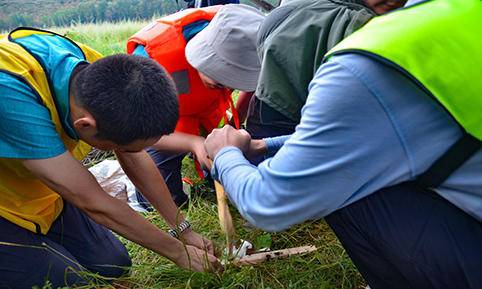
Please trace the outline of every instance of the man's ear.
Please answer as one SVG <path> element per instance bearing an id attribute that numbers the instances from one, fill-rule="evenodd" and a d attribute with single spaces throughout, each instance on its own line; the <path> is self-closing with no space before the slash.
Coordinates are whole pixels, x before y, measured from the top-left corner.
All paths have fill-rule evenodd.
<path id="1" fill-rule="evenodd" d="M 77 119 L 73 122 L 74 129 L 79 132 L 90 135 L 96 132 L 97 130 L 96 125 L 96 121 L 91 114 L 86 114 L 81 117 Z"/>

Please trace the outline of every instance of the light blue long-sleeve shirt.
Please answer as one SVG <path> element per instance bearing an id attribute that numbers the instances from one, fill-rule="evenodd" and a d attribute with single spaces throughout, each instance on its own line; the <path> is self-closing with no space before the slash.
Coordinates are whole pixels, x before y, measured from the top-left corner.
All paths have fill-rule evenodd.
<path id="1" fill-rule="evenodd" d="M 256 226 L 271 231 L 277 231 L 309 219 L 318 219 L 371 194 L 382 188 L 413 179 L 423 172 L 451 146 L 462 134 L 458 126 L 439 104 L 409 80 L 394 69 L 362 55 L 347 54 L 335 57 L 320 67 L 310 85 L 307 103 L 303 108 L 301 121 L 293 135 L 266 139 L 269 152 L 276 153 L 257 167 L 250 164 L 243 156 L 239 149 L 232 147 L 223 148 L 214 159 L 213 175 L 223 184 L 232 203 L 236 206 L 243 217 Z M 480 151 L 435 190 L 442 196 L 482 222 L 482 152 Z"/>

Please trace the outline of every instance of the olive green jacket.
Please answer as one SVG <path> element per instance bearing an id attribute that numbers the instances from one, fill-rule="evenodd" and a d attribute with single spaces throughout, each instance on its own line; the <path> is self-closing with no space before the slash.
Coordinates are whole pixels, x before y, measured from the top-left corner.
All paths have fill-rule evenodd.
<path id="1" fill-rule="evenodd" d="M 319 66 L 326 52 L 346 37 L 362 26 L 376 14 L 361 4 L 362 0 L 293 0 L 277 8 L 270 13 L 262 24 L 258 33 L 258 52 L 262 64 L 256 92 L 258 99 L 285 116 L 297 124 L 301 117 L 301 108 L 305 104 L 308 93 L 308 85 Z"/>

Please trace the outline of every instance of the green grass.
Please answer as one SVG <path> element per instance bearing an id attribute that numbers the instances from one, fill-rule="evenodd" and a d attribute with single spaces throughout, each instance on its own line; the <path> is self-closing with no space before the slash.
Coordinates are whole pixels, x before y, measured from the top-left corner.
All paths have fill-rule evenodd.
<path id="1" fill-rule="evenodd" d="M 126 45 L 127 39 L 144 26 L 148 24 L 148 22 L 134 21 L 123 21 L 125 22 L 96 24 L 94 23 L 73 25 L 69 27 L 53 28 L 51 30 L 63 35 L 65 35 L 73 39 L 89 46 L 97 50 L 104 55 L 109 55 L 117 53 L 126 53 Z"/>
<path id="2" fill-rule="evenodd" d="M 190 272 L 177 267 L 170 261 L 125 239 L 121 240 L 126 244 L 133 261 L 131 275 L 116 281 L 111 285 L 101 278 L 95 276 L 95 281 L 84 288 L 304 288 L 364 288 L 364 282 L 333 233 L 324 221 L 309 222 L 295 226 L 285 232 L 277 233 L 268 233 L 255 229 L 244 228 L 244 222 L 235 209 L 231 208 L 238 238 L 245 239 L 260 245 L 270 244 L 271 249 L 280 249 L 305 245 L 315 245 L 319 248 L 317 252 L 307 255 L 269 261 L 259 265 L 239 267 L 228 265 L 223 273 L 219 274 Z M 105 54 L 124 53 L 126 39 L 147 23 L 130 22 L 112 24 L 94 24 L 74 26 L 54 30 L 92 47 Z M 196 230 L 214 241 L 218 251 L 221 251 L 225 243 L 224 237 L 218 224 L 215 194 L 203 184 L 193 187 L 190 206 L 184 211 Z M 148 219 L 163 229 L 167 228 L 164 222 L 155 213 L 145 215 Z M 193 176 L 193 170 L 189 160 L 184 160 L 183 174 Z"/>

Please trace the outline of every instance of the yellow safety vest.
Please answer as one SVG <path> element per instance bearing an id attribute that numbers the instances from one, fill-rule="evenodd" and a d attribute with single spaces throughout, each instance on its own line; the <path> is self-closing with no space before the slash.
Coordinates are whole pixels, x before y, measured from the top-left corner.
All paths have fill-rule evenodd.
<path id="1" fill-rule="evenodd" d="M 372 19 L 369 23 L 334 47 L 327 55 L 326 59 L 333 55 L 345 53 L 358 53 L 370 56 L 390 65 L 409 77 L 422 87 L 438 101 L 470 135 L 482 141 L 482 84 L 480 80 L 482 63 L 482 0 L 434 0 L 407 7 Z"/>
<path id="2" fill-rule="evenodd" d="M 21 163 L 19 159 L 0 158 L 0 216 L 20 226 L 33 232 L 46 234 L 54 220 L 58 217 L 63 208 L 63 201 L 59 195 L 30 173 Z M 0 36 L 0 71 L 14 76 L 31 87 L 49 111 L 57 132 L 67 148 L 77 160 L 82 160 L 92 148 L 84 142 L 70 138 L 63 129 L 55 104 L 47 76 L 43 67 L 27 49 L 15 43 L 15 39 L 35 34 L 58 35 L 52 32 L 25 28 L 19 28 L 6 35 Z M 75 42 L 61 35 L 67 41 L 72 42 L 82 50 L 86 61 L 92 62 L 102 57 L 98 52 L 84 45 Z"/>

